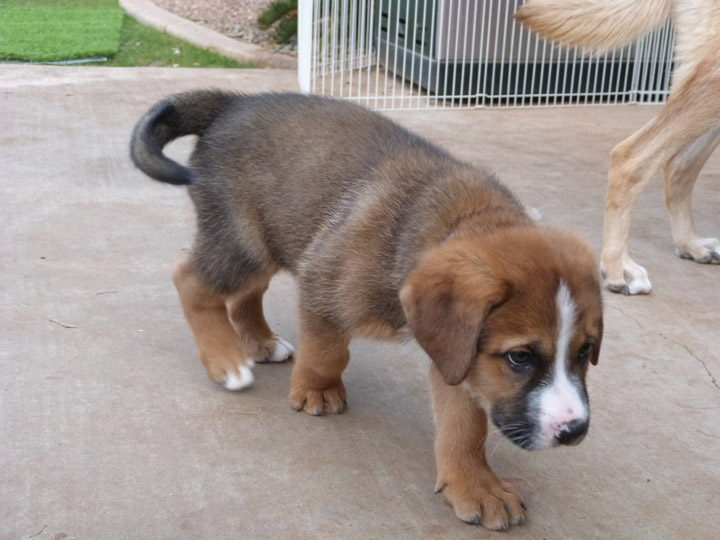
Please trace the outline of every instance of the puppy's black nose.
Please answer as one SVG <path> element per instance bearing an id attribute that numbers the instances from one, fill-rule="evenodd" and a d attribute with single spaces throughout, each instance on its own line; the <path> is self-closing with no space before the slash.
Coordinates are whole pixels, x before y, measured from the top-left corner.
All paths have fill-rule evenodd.
<path id="1" fill-rule="evenodd" d="M 582 441 L 587 432 L 589 424 L 588 420 L 573 420 L 567 424 L 567 426 L 555 437 L 559 444 L 568 445 L 575 445 Z"/>

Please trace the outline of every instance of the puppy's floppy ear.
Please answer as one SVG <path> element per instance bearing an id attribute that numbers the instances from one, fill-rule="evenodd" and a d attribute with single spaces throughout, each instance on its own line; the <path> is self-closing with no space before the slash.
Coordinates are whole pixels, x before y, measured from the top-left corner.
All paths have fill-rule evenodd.
<path id="1" fill-rule="evenodd" d="M 591 356 L 590 361 L 592 365 L 597 365 L 598 363 L 603 333 L 603 320 L 601 316 L 597 324 L 599 331 L 600 338 L 598 342 L 594 348 Z"/>
<path id="2" fill-rule="evenodd" d="M 463 248 L 441 246 L 426 255 L 419 265 L 409 276 L 400 292 L 400 298 L 407 321 L 417 341 L 433 361 L 447 384 L 455 386 L 464 380 L 477 355 L 477 342 L 485 320 L 492 308 L 503 302 L 509 295 L 509 286 L 496 279 L 475 253 Z"/>

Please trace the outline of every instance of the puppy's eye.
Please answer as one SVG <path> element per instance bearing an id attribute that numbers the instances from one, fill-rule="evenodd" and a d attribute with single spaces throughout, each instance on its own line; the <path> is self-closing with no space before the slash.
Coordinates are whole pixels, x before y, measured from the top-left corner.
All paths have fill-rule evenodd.
<path id="1" fill-rule="evenodd" d="M 593 345 L 590 343 L 585 343 L 580 349 L 578 353 L 578 360 L 582 362 L 586 362 L 588 359 L 592 350 Z"/>
<path id="2" fill-rule="evenodd" d="M 521 371 L 533 367 L 534 359 L 533 354 L 527 351 L 520 350 L 518 351 L 511 351 L 506 354 L 506 358 L 512 369 L 516 371 Z"/>

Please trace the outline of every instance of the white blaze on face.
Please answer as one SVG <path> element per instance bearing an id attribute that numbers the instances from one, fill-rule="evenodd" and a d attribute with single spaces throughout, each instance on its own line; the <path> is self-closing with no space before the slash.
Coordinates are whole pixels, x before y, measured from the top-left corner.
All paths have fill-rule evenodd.
<path id="1" fill-rule="evenodd" d="M 569 360 L 568 355 L 570 344 L 576 329 L 576 307 L 569 289 L 565 283 L 561 281 L 556 297 L 556 301 L 558 321 L 558 332 L 556 346 L 556 352 L 550 377 L 549 385 L 542 388 L 538 396 L 539 423 L 541 430 L 536 442 L 536 448 L 548 448 L 554 445 L 554 438 L 567 427 L 570 422 L 577 421 L 587 421 L 589 413 L 587 403 L 581 388 L 582 383 L 578 378 L 568 372 Z"/>

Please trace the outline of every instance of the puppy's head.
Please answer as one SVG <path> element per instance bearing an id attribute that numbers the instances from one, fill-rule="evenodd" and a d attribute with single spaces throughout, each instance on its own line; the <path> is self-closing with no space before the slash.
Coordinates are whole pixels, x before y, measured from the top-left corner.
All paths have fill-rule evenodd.
<path id="1" fill-rule="evenodd" d="M 399 295 L 407 320 L 416 338 L 448 385 L 462 384 L 474 402 L 483 407 L 497 427 L 516 445 L 533 450 L 580 442 L 589 427 L 589 408 L 585 380 L 589 363 L 597 364 L 603 330 L 601 297 L 596 261 L 588 245 L 575 234 L 546 228 L 520 227 L 499 231 L 487 237 L 453 238 L 428 252 L 409 276 Z"/>

